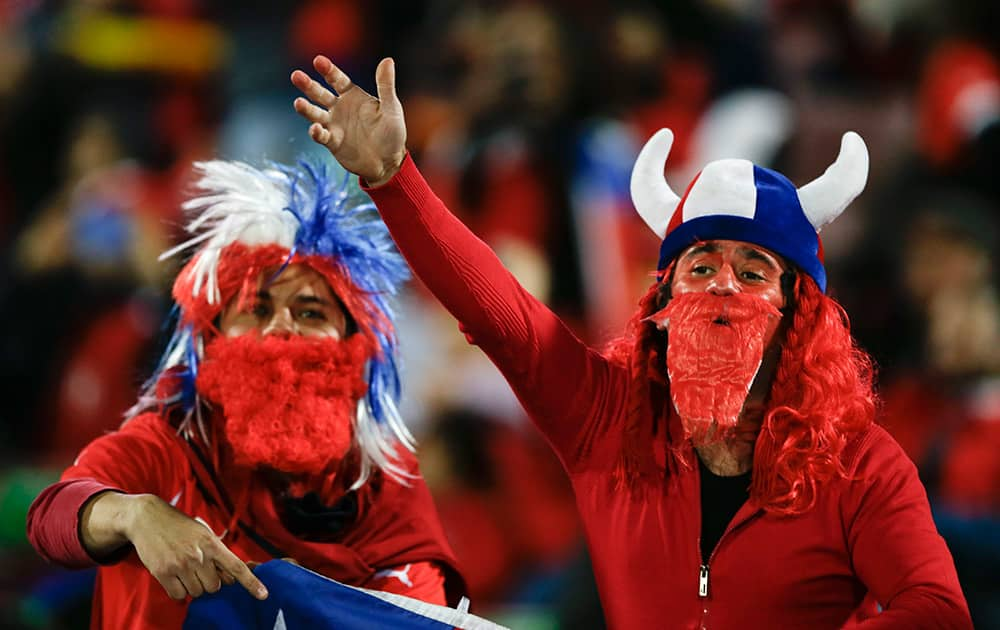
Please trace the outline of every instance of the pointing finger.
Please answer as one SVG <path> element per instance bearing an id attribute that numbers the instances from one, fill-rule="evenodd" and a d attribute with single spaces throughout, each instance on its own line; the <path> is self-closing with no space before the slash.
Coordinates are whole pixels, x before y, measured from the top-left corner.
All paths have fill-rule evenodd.
<path id="1" fill-rule="evenodd" d="M 267 598 L 268 593 L 266 588 L 247 566 L 247 565 L 223 545 L 225 551 L 220 553 L 216 560 L 216 564 L 233 576 L 251 595 L 258 599 L 262 600 Z"/>

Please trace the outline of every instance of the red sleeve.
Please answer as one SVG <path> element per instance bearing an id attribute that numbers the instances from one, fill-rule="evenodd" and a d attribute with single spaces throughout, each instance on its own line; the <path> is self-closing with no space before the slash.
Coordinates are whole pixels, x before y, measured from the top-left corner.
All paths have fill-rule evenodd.
<path id="1" fill-rule="evenodd" d="M 144 415 L 134 419 L 117 432 L 98 438 L 85 448 L 71 467 L 64 471 L 60 481 L 43 490 L 30 507 L 26 524 L 28 538 L 39 554 L 49 561 L 72 568 L 91 566 L 97 562 L 84 549 L 79 536 L 79 518 L 82 507 L 94 495 L 107 489 L 130 493 L 150 493 L 163 495 L 162 487 L 169 480 L 170 460 L 179 454 L 179 446 L 170 434 L 171 428 L 156 415 Z"/>
<path id="2" fill-rule="evenodd" d="M 445 576 L 440 566 L 433 562 L 426 561 L 412 563 L 377 572 L 370 582 L 364 586 L 367 588 L 402 595 L 437 605 L 447 606 L 445 594 Z"/>
<path id="3" fill-rule="evenodd" d="M 73 479 L 55 483 L 43 490 L 31 505 L 28 513 L 26 526 L 28 539 L 41 556 L 47 560 L 71 568 L 81 568 L 94 565 L 95 561 L 84 548 L 79 538 L 79 518 L 83 505 L 94 495 L 104 491 L 117 489 L 91 479 Z"/>
<path id="4" fill-rule="evenodd" d="M 427 185 L 408 154 L 399 173 L 383 187 L 368 189 L 397 245 L 417 275 L 459 323 L 470 342 L 480 346 L 504 375 L 522 404 L 570 469 L 591 443 L 608 440 L 608 428 L 597 420 L 618 417 L 627 398 L 621 393 L 627 382 L 624 371 L 611 365 L 599 353 L 583 344 L 551 310 L 527 292 L 502 264 L 490 248 L 456 218 Z"/>
<path id="5" fill-rule="evenodd" d="M 864 437 L 856 467 L 849 471 L 853 479 L 844 495 L 844 511 L 849 548 L 856 573 L 882 606 L 883 612 L 859 624 L 859 628 L 965 629 L 973 626 L 949 550 L 934 524 L 926 494 L 912 462 L 893 439 L 880 427 L 875 426 Z"/>

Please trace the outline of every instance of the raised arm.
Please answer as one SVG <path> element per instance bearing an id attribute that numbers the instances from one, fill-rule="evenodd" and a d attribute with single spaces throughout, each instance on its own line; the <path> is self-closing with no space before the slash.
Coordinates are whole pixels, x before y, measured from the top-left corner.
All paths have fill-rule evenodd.
<path id="1" fill-rule="evenodd" d="M 296 98 L 295 109 L 310 122 L 309 136 L 326 147 L 345 168 L 361 176 L 399 248 L 415 272 L 439 300 L 454 315 L 470 341 L 480 346 L 500 369 L 535 422 L 548 437 L 569 467 L 577 455 L 608 429 L 599 420 L 616 417 L 616 410 L 607 408 L 625 398 L 610 394 L 613 388 L 625 387 L 624 371 L 612 366 L 597 353 L 578 340 L 556 315 L 524 289 L 503 266 L 492 250 L 461 223 L 429 188 L 405 152 L 406 129 L 401 105 L 395 93 L 393 60 L 384 59 L 375 73 L 379 99 L 366 94 L 329 60 L 321 56 L 314 60 L 315 69 L 338 94 L 334 94 L 300 70 L 292 73 L 292 82 L 310 99 Z"/>

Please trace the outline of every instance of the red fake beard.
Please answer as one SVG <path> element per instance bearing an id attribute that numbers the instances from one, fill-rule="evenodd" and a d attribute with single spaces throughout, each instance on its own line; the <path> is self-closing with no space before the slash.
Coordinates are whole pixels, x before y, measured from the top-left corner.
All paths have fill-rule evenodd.
<path id="1" fill-rule="evenodd" d="M 199 394 L 222 406 L 224 434 L 233 451 L 236 464 L 249 467 L 268 467 L 287 473 L 318 474 L 345 456 L 352 444 L 353 422 L 358 401 L 366 393 L 367 385 L 362 376 L 369 353 L 362 335 L 355 335 L 345 340 L 247 335 L 232 338 L 217 337 L 207 345 L 196 383 Z"/>
<path id="2" fill-rule="evenodd" d="M 668 330 L 667 367 L 672 401 L 681 419 L 686 436 L 698 443 L 717 441 L 733 433 L 755 376 L 759 369 L 765 350 L 773 338 L 781 319 L 780 310 L 759 297 L 741 294 L 719 296 L 708 293 L 688 293 L 673 298 L 666 307 L 648 318 L 660 327 Z"/>

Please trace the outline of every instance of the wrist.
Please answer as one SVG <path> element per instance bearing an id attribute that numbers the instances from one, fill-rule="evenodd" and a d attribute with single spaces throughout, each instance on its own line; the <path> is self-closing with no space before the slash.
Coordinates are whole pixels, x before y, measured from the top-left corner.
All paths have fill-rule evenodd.
<path id="1" fill-rule="evenodd" d="M 131 502 L 131 496 L 114 490 L 107 490 L 96 494 L 87 501 L 81 511 L 79 521 L 79 535 L 81 543 L 87 552 L 98 561 L 116 549 L 130 542 L 128 537 Z"/>
<path id="2" fill-rule="evenodd" d="M 377 188 L 389 182 L 401 169 L 406 154 L 405 150 L 384 164 L 382 175 L 376 179 L 370 179 L 366 178 L 367 187 L 372 188 Z"/>
<path id="3" fill-rule="evenodd" d="M 142 494 L 126 495 L 122 494 L 120 498 L 120 503 L 116 506 L 116 513 L 112 516 L 116 533 L 127 541 L 131 542 L 137 526 L 141 526 L 144 517 L 153 504 L 163 500 L 152 494 Z"/>

